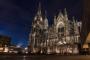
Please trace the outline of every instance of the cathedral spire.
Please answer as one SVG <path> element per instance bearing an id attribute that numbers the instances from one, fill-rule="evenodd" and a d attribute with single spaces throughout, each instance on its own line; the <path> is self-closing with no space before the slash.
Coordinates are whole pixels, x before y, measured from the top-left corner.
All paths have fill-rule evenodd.
<path id="1" fill-rule="evenodd" d="M 39 1 L 37 12 L 34 18 L 34 20 L 40 21 L 44 20 L 43 19 L 41 11 L 41 3 Z"/>
<path id="2" fill-rule="evenodd" d="M 60 10 L 59 15 L 59 16 L 63 17 L 63 14 Z"/>
<path id="3" fill-rule="evenodd" d="M 78 25 L 77 24 L 77 20 L 75 20 L 74 16 L 73 18 L 74 30 L 75 34 L 79 34 Z"/>
<path id="4" fill-rule="evenodd" d="M 56 25 L 56 14 L 54 17 L 54 25 Z"/>
<path id="5" fill-rule="evenodd" d="M 57 19 L 63 18 L 63 13 L 60 11 L 57 17 Z"/>
<path id="6" fill-rule="evenodd" d="M 68 16 L 66 8 L 64 10 L 64 15 L 66 20 L 68 20 Z"/>
<path id="7" fill-rule="evenodd" d="M 67 11 L 65 7 L 64 12 L 65 16 L 67 16 Z"/>
<path id="8" fill-rule="evenodd" d="M 74 27 L 75 30 L 76 23 L 74 15 L 72 18 Z"/>
<path id="9" fill-rule="evenodd" d="M 46 16 L 47 14 L 46 9 L 45 12 L 45 18 L 44 22 L 45 26 L 44 24 L 45 27 L 43 28 L 47 29 L 48 27 L 48 20 Z"/>
<path id="10" fill-rule="evenodd" d="M 38 8 L 37 15 L 41 15 L 41 3 L 39 2 Z"/>

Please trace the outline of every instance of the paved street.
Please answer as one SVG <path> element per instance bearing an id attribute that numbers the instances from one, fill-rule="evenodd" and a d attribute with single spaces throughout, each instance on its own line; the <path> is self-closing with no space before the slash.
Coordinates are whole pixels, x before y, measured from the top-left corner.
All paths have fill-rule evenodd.
<path id="1" fill-rule="evenodd" d="M 0 60 L 90 60 L 90 56 L 89 55 L 83 56 L 85 55 L 81 56 L 65 56 L 53 55 L 41 55 L 33 56 L 35 55 L 30 56 L 22 55 L 0 55 Z"/>

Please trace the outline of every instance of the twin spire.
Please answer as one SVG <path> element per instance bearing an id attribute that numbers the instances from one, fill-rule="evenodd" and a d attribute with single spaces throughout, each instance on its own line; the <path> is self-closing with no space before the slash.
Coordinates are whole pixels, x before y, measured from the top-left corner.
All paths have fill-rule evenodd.
<path id="1" fill-rule="evenodd" d="M 44 21 L 44 23 L 48 25 L 48 20 L 46 15 L 47 14 L 45 9 L 45 13 L 44 16 L 42 15 L 42 8 L 41 8 L 41 3 L 39 2 L 39 5 L 38 5 L 38 11 L 37 11 L 37 14 L 36 13 L 35 20 L 42 21 L 43 22 Z M 59 12 L 58 16 L 54 17 L 55 19 L 54 19 L 54 24 L 56 22 L 56 20 L 59 20 L 59 18 L 64 18 L 65 16 L 66 20 L 68 20 L 67 11 L 66 11 L 66 8 L 64 9 L 64 14 L 61 11 Z M 44 21 L 44 20 L 47 20 L 47 21 Z M 46 22 L 47 22 L 47 23 Z"/>
<path id="2" fill-rule="evenodd" d="M 46 16 L 47 12 L 46 14 L 46 9 L 45 11 L 45 15 L 43 17 L 42 12 L 41 3 L 39 1 L 38 9 L 37 13 L 35 17 L 35 20 L 39 19 L 41 21 L 48 20 Z M 56 15 L 54 18 L 54 22 L 55 24 L 55 20 L 60 20 L 61 17 L 62 19 L 65 18 L 64 20 L 68 20 L 68 17 L 67 12 L 65 7 L 64 12 L 64 14 L 60 11 L 57 17 Z M 43 20 L 43 18 L 44 18 L 44 19 Z"/>
<path id="3" fill-rule="evenodd" d="M 37 14 L 38 16 L 42 16 L 41 9 L 42 11 L 41 7 L 41 3 L 39 2 Z M 68 17 L 67 14 L 66 7 L 64 10 L 64 16 L 67 17 Z M 63 16 L 62 12 L 60 10 L 59 15 L 59 16 Z M 46 15 L 46 12 L 45 10 L 45 14 Z M 45 18 L 47 17 L 45 16 Z"/>

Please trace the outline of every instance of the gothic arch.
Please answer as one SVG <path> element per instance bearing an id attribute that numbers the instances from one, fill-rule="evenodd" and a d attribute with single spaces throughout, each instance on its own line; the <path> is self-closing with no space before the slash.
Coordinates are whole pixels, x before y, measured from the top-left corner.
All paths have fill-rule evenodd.
<path id="1" fill-rule="evenodd" d="M 65 26 L 65 25 L 63 21 L 59 22 L 58 22 L 56 26 L 56 30 L 58 33 L 58 28 L 66 27 Z"/>

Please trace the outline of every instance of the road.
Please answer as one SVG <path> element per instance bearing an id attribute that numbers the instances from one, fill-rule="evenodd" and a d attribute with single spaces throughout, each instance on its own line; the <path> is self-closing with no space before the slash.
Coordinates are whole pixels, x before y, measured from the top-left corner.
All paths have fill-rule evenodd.
<path id="1" fill-rule="evenodd" d="M 90 60 L 90 56 L 88 55 L 84 56 L 86 55 L 74 56 L 67 56 L 53 55 L 29 55 L 31 56 L 27 55 L 0 55 L 0 60 Z"/>

